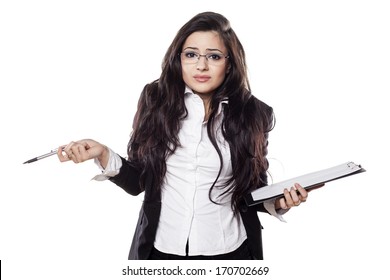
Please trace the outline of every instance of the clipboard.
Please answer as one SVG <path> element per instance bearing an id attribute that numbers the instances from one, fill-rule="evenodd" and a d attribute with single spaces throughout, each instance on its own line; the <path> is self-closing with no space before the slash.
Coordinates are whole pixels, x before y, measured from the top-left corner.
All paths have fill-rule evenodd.
<path id="1" fill-rule="evenodd" d="M 250 206 L 261 203 L 267 200 L 284 196 L 283 195 L 284 189 L 289 188 L 295 184 L 293 183 L 298 183 L 307 190 L 314 188 L 321 184 L 336 180 L 367 171 L 360 165 L 350 161 L 342 164 L 325 169 L 303 175 L 286 180 L 273 184 L 262 187 L 253 191 L 244 198 L 247 205 Z"/>

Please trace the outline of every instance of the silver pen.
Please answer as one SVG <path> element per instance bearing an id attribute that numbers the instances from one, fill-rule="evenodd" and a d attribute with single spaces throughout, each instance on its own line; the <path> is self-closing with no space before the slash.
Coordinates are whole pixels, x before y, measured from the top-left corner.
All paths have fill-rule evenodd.
<path id="1" fill-rule="evenodd" d="M 41 159 L 43 159 L 47 157 L 49 157 L 53 155 L 57 154 L 58 149 L 59 148 L 51 150 L 49 153 L 44 154 L 40 156 L 38 156 L 27 161 L 22 164 L 31 163 L 37 161 Z M 64 149 L 63 147 L 62 149 Z"/>

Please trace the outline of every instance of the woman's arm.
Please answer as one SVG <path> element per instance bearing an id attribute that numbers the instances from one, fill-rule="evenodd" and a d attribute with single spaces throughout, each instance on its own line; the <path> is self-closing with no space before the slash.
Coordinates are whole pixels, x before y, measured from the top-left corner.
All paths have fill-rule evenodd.
<path id="1" fill-rule="evenodd" d="M 140 175 L 141 173 L 133 164 L 122 157 L 121 156 L 122 162 L 122 167 L 120 168 L 120 172 L 115 176 L 108 179 L 120 187 L 128 193 L 132 195 L 137 195 L 144 191 L 142 190 L 140 184 Z"/>

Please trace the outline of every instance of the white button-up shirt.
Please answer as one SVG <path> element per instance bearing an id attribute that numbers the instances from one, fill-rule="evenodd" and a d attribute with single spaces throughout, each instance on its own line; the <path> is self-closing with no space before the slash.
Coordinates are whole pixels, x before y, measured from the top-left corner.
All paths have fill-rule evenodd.
<path id="1" fill-rule="evenodd" d="M 188 240 L 188 255 L 214 255 L 230 252 L 239 247 L 246 238 L 245 229 L 239 217 L 235 216 L 231 208 L 231 195 L 219 196 L 225 189 L 215 187 L 212 192 L 212 198 L 221 205 L 210 202 L 209 191 L 218 174 L 220 167 L 220 159 L 207 134 L 207 124 L 204 120 L 205 113 L 202 99 L 187 88 L 185 95 L 185 104 L 189 115 L 184 119 L 178 136 L 181 145 L 167 160 L 167 170 L 165 180 L 162 189 L 162 203 L 161 214 L 155 241 L 155 247 L 162 252 L 179 255 L 186 255 L 185 248 Z M 223 115 L 221 105 L 216 120 L 216 129 L 217 141 L 223 157 L 223 168 L 216 185 L 220 186 L 231 177 L 232 171 L 230 152 L 228 144 L 224 139 L 220 127 Z"/>

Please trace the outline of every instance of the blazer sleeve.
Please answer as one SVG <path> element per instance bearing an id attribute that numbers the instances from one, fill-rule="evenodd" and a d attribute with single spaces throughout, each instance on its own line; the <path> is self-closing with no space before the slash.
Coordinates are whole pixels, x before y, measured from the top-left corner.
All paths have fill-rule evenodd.
<path id="1" fill-rule="evenodd" d="M 121 157 L 122 162 L 122 166 L 120 169 L 119 173 L 115 176 L 108 179 L 120 187 L 125 191 L 131 195 L 135 196 L 143 192 L 143 190 L 140 185 L 140 177 L 141 171 L 136 168 L 131 162 Z"/>

